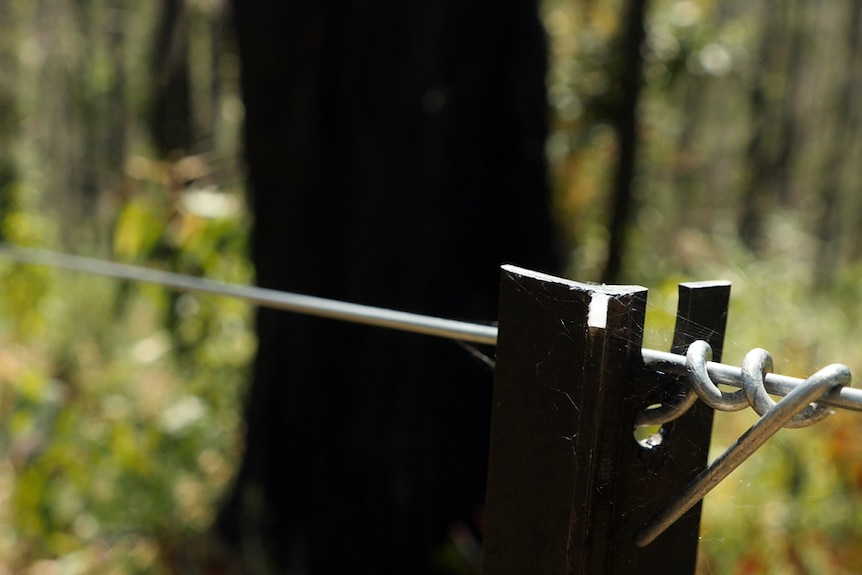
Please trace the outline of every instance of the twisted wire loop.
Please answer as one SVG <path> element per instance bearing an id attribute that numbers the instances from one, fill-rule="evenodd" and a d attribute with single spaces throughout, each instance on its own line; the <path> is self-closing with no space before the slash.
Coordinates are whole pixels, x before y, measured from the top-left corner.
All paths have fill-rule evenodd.
<path id="1" fill-rule="evenodd" d="M 738 411 L 750 406 L 762 417 L 777 405 L 769 395 L 765 386 L 765 375 L 773 371 L 773 358 L 766 350 L 758 348 L 752 350 L 745 356 L 741 369 L 742 388 L 733 392 L 725 392 L 718 388 L 708 375 L 707 362 L 712 358 L 712 348 L 706 341 L 698 340 L 689 345 L 685 358 L 685 365 L 691 387 L 678 397 L 675 403 L 664 403 L 641 411 L 635 421 L 635 427 L 666 424 L 682 416 L 699 398 L 715 410 L 730 412 Z M 790 428 L 799 428 L 813 425 L 835 412 L 824 404 L 811 403 L 784 426 Z"/>
<path id="2" fill-rule="evenodd" d="M 730 393 L 721 391 L 711 380 L 707 371 L 707 361 L 712 358 L 712 348 L 706 341 L 698 340 L 689 345 L 686 355 L 686 368 L 689 375 L 689 380 L 695 393 L 708 405 L 714 409 L 722 411 L 737 411 L 749 406 L 749 401 L 743 389 Z"/>
<path id="3" fill-rule="evenodd" d="M 750 351 L 745 357 L 742 364 L 743 391 L 747 401 L 759 415 L 763 416 L 776 406 L 776 402 L 769 396 L 765 388 L 764 379 L 766 374 L 772 372 L 773 366 L 773 360 L 770 354 L 765 350 L 757 348 Z M 789 428 L 799 428 L 809 426 L 823 420 L 834 412 L 828 406 L 816 403 L 811 403 L 804 409 L 783 426 Z"/>
<path id="4" fill-rule="evenodd" d="M 691 387 L 687 387 L 683 391 L 682 395 L 678 396 L 675 402 L 663 402 L 643 410 L 638 413 L 635 422 L 635 427 L 656 426 L 660 426 L 681 417 L 696 401 L 698 397 L 697 393 Z"/>
<path id="5" fill-rule="evenodd" d="M 794 427 L 808 425 L 826 416 L 821 413 L 826 410 L 812 403 L 830 391 L 848 384 L 851 379 L 849 367 L 839 364 L 833 364 L 820 370 L 791 391 L 778 402 L 770 404 L 758 420 L 739 439 L 702 471 L 666 505 L 647 521 L 634 537 L 635 544 L 640 547 L 648 545 L 690 509 L 779 430 L 795 420 Z M 763 349 L 754 349 L 746 355 L 742 366 L 743 387 L 747 400 L 763 409 L 766 404 L 757 396 L 762 392 L 765 397 L 764 377 L 772 368 L 772 357 Z"/>

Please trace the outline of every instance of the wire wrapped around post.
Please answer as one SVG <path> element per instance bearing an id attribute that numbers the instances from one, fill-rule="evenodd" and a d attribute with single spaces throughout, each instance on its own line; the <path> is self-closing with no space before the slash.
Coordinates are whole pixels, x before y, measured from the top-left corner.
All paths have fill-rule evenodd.
<path id="1" fill-rule="evenodd" d="M 828 407 L 813 402 L 829 391 L 848 385 L 851 380 L 850 370 L 845 365 L 835 364 L 825 367 L 807 379 L 777 403 L 769 398 L 764 383 L 765 375 L 773 369 L 773 359 L 767 351 L 758 348 L 750 351 L 744 359 L 741 371 L 743 382 L 742 399 L 760 414 L 761 418 L 733 444 L 691 482 L 661 510 L 652 517 L 635 536 L 635 543 L 640 547 L 647 546 L 748 458 L 773 435 L 783 427 L 804 427 L 819 422 L 833 412 Z M 736 411 L 741 403 L 738 393 L 726 394 L 717 389 L 706 374 L 705 364 L 709 346 L 704 342 L 694 342 L 687 353 L 692 368 L 689 373 L 693 388 L 700 397 L 717 409 Z"/>
<path id="2" fill-rule="evenodd" d="M 153 284 L 182 292 L 205 293 L 244 300 L 256 306 L 391 329 L 480 344 L 497 345 L 498 327 L 491 322 L 482 323 L 454 320 L 288 292 L 218 281 L 139 266 L 26 247 L 0 242 L 0 258 L 23 263 L 114 278 Z M 641 351 L 645 365 L 652 370 L 685 376 L 687 372 L 685 355 L 643 347 Z M 842 387 L 826 393 L 818 402 L 833 407 L 862 412 L 862 389 Z M 707 361 L 706 368 L 714 383 L 743 388 L 740 367 Z M 802 379 L 771 373 L 765 378 L 765 387 L 768 393 L 781 396 L 786 395 L 803 383 Z"/>

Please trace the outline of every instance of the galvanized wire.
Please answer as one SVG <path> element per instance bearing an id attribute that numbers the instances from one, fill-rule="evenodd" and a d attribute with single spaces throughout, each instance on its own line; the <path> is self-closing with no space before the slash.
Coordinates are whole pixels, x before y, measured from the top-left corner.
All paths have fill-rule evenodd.
<path id="1" fill-rule="evenodd" d="M 496 325 L 454 320 L 257 287 L 227 283 L 143 267 L 0 243 L 0 257 L 20 262 L 116 278 L 155 284 L 180 291 L 206 293 L 242 299 L 257 306 L 386 328 L 481 344 L 496 345 L 498 329 Z M 686 376 L 686 358 L 681 355 L 644 348 L 642 352 L 643 360 L 648 369 Z M 862 412 L 862 389 L 844 388 L 826 393 L 818 402 L 835 407 Z M 741 368 L 707 361 L 707 372 L 714 383 L 742 388 Z M 803 383 L 802 379 L 771 373 L 765 377 L 765 388 L 770 394 L 784 396 Z"/>
<path id="2" fill-rule="evenodd" d="M 651 369 L 673 373 L 677 375 L 686 375 L 686 358 L 680 355 L 644 348 L 642 353 L 645 364 Z M 844 387 L 830 390 L 816 401 L 832 407 L 858 411 L 862 411 L 862 389 Z M 739 388 L 743 387 L 743 381 L 740 367 L 707 361 L 706 368 L 710 378 L 715 384 L 721 384 Z M 764 379 L 765 390 L 770 394 L 778 396 L 785 396 L 802 384 L 805 380 L 780 374 L 768 373 Z"/>
<path id="3" fill-rule="evenodd" d="M 3 244 L 0 248 L 0 257 L 27 263 L 127 280 L 156 284 L 180 291 L 205 293 L 242 299 L 257 306 L 345 321 L 476 343 L 495 345 L 497 337 L 497 326 L 453 320 L 305 295 L 252 286 L 240 285 L 136 266 L 36 249 Z"/>
<path id="4" fill-rule="evenodd" d="M 700 473 L 663 508 L 650 519 L 635 536 L 635 544 L 641 547 L 648 545 L 690 509 L 777 432 L 810 406 L 810 402 L 819 400 L 825 392 L 847 384 L 851 378 L 849 370 L 846 366 L 835 364 L 822 369 L 797 386 L 781 400 L 770 407 L 760 419 L 710 465 Z M 763 370 L 771 367 L 771 356 L 761 348 L 750 351 L 743 363 L 744 388 L 748 397 L 756 389 L 763 390 Z"/>

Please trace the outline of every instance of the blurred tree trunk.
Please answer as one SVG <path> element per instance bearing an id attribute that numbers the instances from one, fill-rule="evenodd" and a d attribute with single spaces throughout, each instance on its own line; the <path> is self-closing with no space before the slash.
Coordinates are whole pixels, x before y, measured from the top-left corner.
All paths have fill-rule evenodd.
<path id="1" fill-rule="evenodd" d="M 797 2 L 786 2 L 781 6 L 785 19 L 786 32 L 789 36 L 784 57 L 785 63 L 783 72 L 785 88 L 780 94 L 779 119 L 780 128 L 777 149 L 774 162 L 774 176 L 776 183 L 776 201 L 781 205 L 789 205 L 794 199 L 793 167 L 796 161 L 800 123 L 797 117 L 800 95 L 803 87 L 804 57 L 807 46 L 807 26 L 810 4 Z"/>
<path id="2" fill-rule="evenodd" d="M 645 18 L 647 11 L 647 0 L 629 0 L 626 4 L 626 10 L 623 21 L 623 31 L 619 43 L 617 59 L 617 77 L 618 87 L 614 112 L 612 116 L 617 133 L 619 152 L 613 183 L 608 253 L 601 280 L 606 283 L 615 283 L 619 281 L 622 269 L 626 235 L 635 209 L 633 191 L 633 183 L 636 166 L 638 134 L 638 107 L 642 85 L 643 67 L 641 52 L 645 36 Z"/>
<path id="3" fill-rule="evenodd" d="M 0 2 L 0 150 L 13 150 L 13 144 L 18 135 L 20 122 L 15 118 L 19 117 L 18 103 L 14 86 L 20 84 L 18 66 L 19 58 L 15 57 L 14 47 L 17 40 L 17 28 L 10 5 L 5 2 Z M 19 179 L 18 169 L 11 154 L 0 154 L 0 192 L 3 198 L 0 202 L 0 218 L 5 219 L 6 211 L 10 208 L 8 188 Z"/>
<path id="4" fill-rule="evenodd" d="M 797 2 L 773 2 L 765 4 L 767 18 L 763 18 L 764 28 L 759 51 L 763 71 L 757 75 L 750 96 L 752 124 L 746 157 L 749 161 L 750 178 L 747 187 L 743 190 L 739 228 L 740 237 L 749 249 L 756 250 L 760 248 L 765 218 L 778 206 L 788 204 L 792 198 L 792 188 L 796 186 L 792 176 L 800 122 L 797 116 L 798 100 L 802 81 L 803 59 L 808 31 L 805 16 L 805 6 Z M 783 89 L 777 90 L 773 87 L 779 82 Z"/>
<path id="5" fill-rule="evenodd" d="M 188 15 L 184 0 L 163 0 L 156 33 L 153 56 L 154 91 L 150 123 L 151 132 L 158 151 L 164 156 L 175 151 L 189 152 L 193 141 L 188 44 Z"/>
<path id="6" fill-rule="evenodd" d="M 746 157 L 749 161 L 749 173 L 748 184 L 743 191 L 739 224 L 739 235 L 744 244 L 752 250 L 758 246 L 763 226 L 763 220 L 771 206 L 769 185 L 768 154 L 766 148 L 769 142 L 773 141 L 768 133 L 768 112 L 771 104 L 767 100 L 766 86 L 767 74 L 758 74 L 753 83 L 750 95 L 750 104 L 752 123 L 749 134 Z M 769 68 L 775 62 L 772 56 L 779 41 L 781 22 L 779 18 L 765 18 L 761 20 L 765 29 L 762 33 L 759 54 L 764 68 Z"/>
<path id="7" fill-rule="evenodd" d="M 255 220 L 252 251 L 258 285 L 445 316 L 490 320 L 496 317 L 498 266 L 507 261 L 549 271 L 556 269 L 544 155 L 546 53 L 534 0 L 333 3 L 321 1 L 242 0 L 234 3 L 235 28 L 242 64 L 246 154 Z M 259 346 L 248 404 L 246 449 L 241 470 L 217 525 L 222 536 L 239 547 L 262 550 L 245 556 L 247 561 L 270 561 L 275 569 L 311 573 L 441 573 L 439 550 L 453 529 L 459 542 L 481 530 L 492 370 L 453 342 L 262 310 L 257 315 Z"/>
<path id="8" fill-rule="evenodd" d="M 820 203 L 820 214 L 815 223 L 815 232 L 820 240 L 818 257 L 815 272 L 818 286 L 821 287 L 832 279 L 843 258 L 842 239 L 846 240 L 847 232 L 844 227 L 846 221 L 844 217 L 851 198 L 841 193 L 844 188 L 846 169 L 856 170 L 851 153 L 860 123 L 858 106 L 854 104 L 858 101 L 860 76 L 860 50 L 862 46 L 858 33 L 862 27 L 862 4 L 854 1 L 849 3 L 845 30 L 846 55 L 842 60 L 846 73 L 837 92 L 834 113 L 841 119 L 834 123 L 835 136 L 830 139 L 822 172 L 823 176 Z"/>

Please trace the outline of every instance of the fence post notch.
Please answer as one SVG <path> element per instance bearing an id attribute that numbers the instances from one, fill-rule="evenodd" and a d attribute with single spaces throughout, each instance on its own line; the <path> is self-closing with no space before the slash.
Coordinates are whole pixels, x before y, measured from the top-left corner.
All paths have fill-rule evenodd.
<path id="1" fill-rule="evenodd" d="M 695 411 L 689 421 L 668 425 L 667 444 L 649 450 L 636 443 L 633 432 L 635 418 L 657 395 L 658 387 L 679 384 L 665 374 L 651 375 L 644 367 L 641 353 L 647 289 L 637 286 L 598 286 L 569 281 L 507 265 L 502 273 L 487 496 L 484 575 L 628 573 L 694 573 L 699 516 L 681 528 L 662 535 L 686 546 L 681 563 L 676 549 L 660 553 L 634 546 L 634 535 L 652 510 L 663 504 L 668 478 L 681 484 L 705 466 L 711 418 Z M 674 457 L 674 438 L 691 426 L 705 432 L 691 448 L 699 452 L 697 457 Z M 725 325 L 715 326 L 709 317 L 697 324 L 721 344 Z M 689 335 L 704 336 L 696 330 L 686 330 Z"/>

